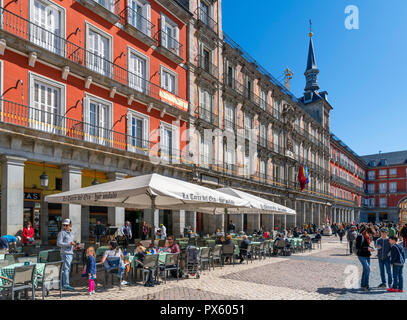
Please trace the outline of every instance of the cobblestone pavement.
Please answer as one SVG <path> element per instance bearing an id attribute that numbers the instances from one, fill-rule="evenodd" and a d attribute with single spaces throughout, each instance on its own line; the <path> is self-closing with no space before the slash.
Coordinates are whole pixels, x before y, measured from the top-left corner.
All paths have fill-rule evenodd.
<path id="1" fill-rule="evenodd" d="M 370 292 L 366 293 L 359 290 L 360 277 L 362 268 L 356 256 L 350 256 L 346 254 L 346 244 L 340 242 L 333 237 L 324 237 L 322 248 L 308 252 L 295 254 L 289 257 L 274 257 L 242 264 L 230 265 L 210 271 L 204 271 L 199 279 L 168 280 L 154 287 L 144 287 L 139 283 L 133 286 L 124 286 L 119 290 L 116 279 L 114 288 L 109 282 L 107 290 L 103 291 L 103 273 L 98 273 L 97 290 L 96 295 L 88 296 L 87 289 L 87 282 L 74 272 L 71 284 L 76 288 L 76 292 L 63 292 L 63 299 L 70 300 L 228 300 L 232 299 L 237 300 L 255 299 L 262 300 L 325 300 L 344 299 L 348 300 L 381 299 L 407 299 L 406 293 L 389 293 L 382 289 L 373 288 Z M 370 284 L 372 288 L 380 284 L 379 269 L 377 259 L 372 258 Z M 58 291 L 51 291 L 50 296 L 45 299 L 59 299 Z M 37 290 L 37 299 L 42 297 Z"/>

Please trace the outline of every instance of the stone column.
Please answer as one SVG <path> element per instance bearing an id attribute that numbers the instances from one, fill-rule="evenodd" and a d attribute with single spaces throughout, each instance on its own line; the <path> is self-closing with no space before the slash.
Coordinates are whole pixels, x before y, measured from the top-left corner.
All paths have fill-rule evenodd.
<path id="1" fill-rule="evenodd" d="M 271 228 L 272 230 L 270 231 L 274 231 L 275 226 L 275 222 L 274 218 L 275 220 L 275 216 L 273 213 L 271 216 Z"/>
<path id="2" fill-rule="evenodd" d="M 70 219 L 72 223 L 72 229 L 74 233 L 75 237 L 74 236 L 75 241 L 81 241 L 82 237 L 81 235 L 82 227 L 82 219 L 81 205 L 71 204 L 62 204 L 62 220 L 66 219 Z M 62 191 L 64 192 L 79 189 L 82 187 L 82 180 L 81 182 L 82 174 L 82 169 L 80 168 L 68 165 L 62 166 Z"/>
<path id="3" fill-rule="evenodd" d="M 194 233 L 195 231 L 196 233 L 196 212 L 194 211 L 186 211 L 185 214 L 185 225 L 187 226 L 191 226 Z"/>
<path id="4" fill-rule="evenodd" d="M 108 210 L 108 224 L 111 226 L 121 227 L 124 225 L 125 219 L 125 208 L 121 207 L 109 207 Z M 124 180 L 127 175 L 123 173 L 117 172 L 112 172 L 107 174 L 109 181 Z M 157 226 L 158 228 L 158 223 Z"/>
<path id="5" fill-rule="evenodd" d="M 89 206 L 81 206 L 81 225 L 82 225 L 81 229 L 81 233 L 82 237 L 81 238 L 81 242 L 88 242 L 89 240 L 89 227 L 90 223 Z"/>
<path id="6" fill-rule="evenodd" d="M 185 211 L 183 210 L 173 210 L 172 213 L 172 224 L 173 234 L 176 238 L 180 236 L 180 234 L 183 234 L 185 226 Z M 168 233 L 167 236 L 169 235 Z"/>
<path id="7" fill-rule="evenodd" d="M 19 231 L 23 231 L 24 217 L 23 213 L 24 209 L 24 162 L 28 159 L 9 156 L 3 156 L 1 162 L 2 166 L 1 185 L 1 231 L 2 235 L 14 235 Z"/>
<path id="8" fill-rule="evenodd" d="M 307 223 L 306 219 L 307 221 L 307 207 L 306 209 L 307 205 L 306 202 L 303 201 L 302 204 L 302 225 L 306 224 Z"/>
<path id="9" fill-rule="evenodd" d="M 255 230 L 257 230 L 258 231 L 260 227 L 260 214 L 248 214 L 247 223 L 248 224 L 247 228 L 249 233 L 251 233 Z"/>
<path id="10" fill-rule="evenodd" d="M 41 208 L 41 244 L 43 245 L 47 245 L 48 243 L 48 226 L 49 222 L 48 211 L 48 202 L 42 201 Z"/>

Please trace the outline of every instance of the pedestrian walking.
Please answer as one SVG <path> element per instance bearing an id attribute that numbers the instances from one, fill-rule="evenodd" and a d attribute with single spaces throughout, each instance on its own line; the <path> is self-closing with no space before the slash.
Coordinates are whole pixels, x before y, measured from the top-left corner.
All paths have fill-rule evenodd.
<path id="1" fill-rule="evenodd" d="M 69 277 L 71 265 L 73 257 L 73 251 L 75 244 L 74 237 L 74 233 L 71 228 L 72 224 L 70 219 L 65 219 L 63 222 L 63 229 L 58 233 L 57 242 L 57 246 L 61 248 L 61 255 L 63 263 L 62 272 L 62 286 L 64 290 L 71 291 L 75 291 L 75 289 L 69 285 Z"/>
<path id="2" fill-rule="evenodd" d="M 345 234 L 345 233 L 344 229 L 342 225 L 340 225 L 338 232 L 339 237 L 340 239 L 340 243 L 342 243 L 343 237 Z"/>
<path id="3" fill-rule="evenodd" d="M 332 231 L 335 236 L 336 237 L 337 237 L 338 229 L 338 228 L 337 226 L 335 222 L 332 226 Z"/>
<path id="4" fill-rule="evenodd" d="M 32 227 L 31 222 L 27 221 L 26 226 L 23 230 L 23 245 L 33 245 L 34 243 L 34 230 Z"/>
<path id="5" fill-rule="evenodd" d="M 387 288 L 386 283 L 385 270 L 388 276 L 388 287 L 391 288 L 393 280 L 390 264 L 390 257 L 391 247 L 388 236 L 388 229 L 384 227 L 381 230 L 381 237 L 377 240 L 377 244 L 376 249 L 378 249 L 377 255 L 378 259 L 381 279 L 381 283 L 378 288 Z"/>
<path id="6" fill-rule="evenodd" d="M 370 261 L 371 252 L 375 249 L 371 246 L 371 242 L 374 231 L 371 227 L 367 227 L 362 230 L 362 233 L 358 235 L 356 239 L 356 243 L 357 255 L 359 260 L 362 265 L 363 269 L 361 280 L 361 288 L 365 291 L 369 291 Z"/>
<path id="7" fill-rule="evenodd" d="M 396 231 L 391 223 L 389 225 L 389 232 L 388 234 L 389 238 L 393 236 L 396 236 Z"/>
<path id="8" fill-rule="evenodd" d="M 354 254 L 353 253 L 353 246 L 355 241 L 357 237 L 357 233 L 355 225 L 354 227 L 353 225 L 349 231 L 348 230 L 347 236 L 347 240 L 349 244 L 350 251 L 350 255 Z"/>
<path id="9" fill-rule="evenodd" d="M 388 289 L 387 291 L 392 292 L 403 292 L 403 268 L 405 261 L 405 254 L 402 245 L 397 243 L 397 238 L 398 237 L 394 236 L 389 237 L 389 241 L 391 245 L 391 251 L 390 262 L 393 267 L 393 287 Z"/>

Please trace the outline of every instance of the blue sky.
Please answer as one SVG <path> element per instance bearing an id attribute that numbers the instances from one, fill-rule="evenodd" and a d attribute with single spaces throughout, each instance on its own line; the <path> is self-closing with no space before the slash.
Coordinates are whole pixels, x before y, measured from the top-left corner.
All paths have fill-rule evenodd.
<path id="1" fill-rule="evenodd" d="M 309 18 L 313 21 L 314 42 L 317 65 L 320 70 L 319 79 L 320 91 L 326 90 L 329 95 L 328 99 L 333 108 L 331 112 L 331 131 L 342 140 L 359 155 L 403 150 L 407 150 L 407 106 L 404 99 L 407 83 L 407 0 L 276 0 L 223 0 L 223 30 L 264 67 L 283 82 L 282 74 L 287 65 L 294 73 L 294 77 L 291 81 L 291 91 L 298 97 L 302 95 L 305 84 L 304 74 L 308 49 Z M 346 18 L 345 9 L 348 5 L 356 5 L 359 10 L 359 30 L 347 30 L 344 23 Z"/>

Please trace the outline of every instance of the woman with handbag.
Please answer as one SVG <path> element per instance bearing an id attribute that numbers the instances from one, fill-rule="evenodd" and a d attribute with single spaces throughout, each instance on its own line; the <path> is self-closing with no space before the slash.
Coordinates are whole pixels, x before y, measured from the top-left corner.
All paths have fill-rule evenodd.
<path id="1" fill-rule="evenodd" d="M 23 230 L 23 245 L 33 245 L 34 243 L 34 230 L 32 227 L 31 222 L 28 221 L 26 224 L 26 226 Z"/>

